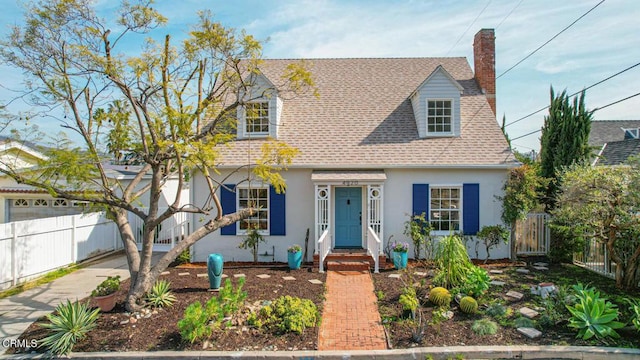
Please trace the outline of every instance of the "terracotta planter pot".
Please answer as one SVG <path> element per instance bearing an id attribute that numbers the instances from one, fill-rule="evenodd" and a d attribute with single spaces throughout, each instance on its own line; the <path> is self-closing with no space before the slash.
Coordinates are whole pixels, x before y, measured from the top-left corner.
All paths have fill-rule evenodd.
<path id="1" fill-rule="evenodd" d="M 101 311 L 106 312 L 110 311 L 115 307 L 116 303 L 116 293 L 114 293 L 104 296 L 98 296 L 94 297 L 94 299 L 96 303 L 101 310 Z"/>

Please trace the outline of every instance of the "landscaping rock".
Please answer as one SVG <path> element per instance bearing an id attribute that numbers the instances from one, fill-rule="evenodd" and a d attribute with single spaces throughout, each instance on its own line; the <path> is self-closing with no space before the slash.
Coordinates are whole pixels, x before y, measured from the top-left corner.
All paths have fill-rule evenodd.
<path id="1" fill-rule="evenodd" d="M 501 270 L 497 270 L 493 269 L 488 271 L 490 272 L 488 273 L 493 274 L 503 274 L 503 271 Z"/>
<path id="2" fill-rule="evenodd" d="M 517 273 L 528 274 L 530 271 L 527 269 L 522 268 L 518 268 L 516 271 Z"/>
<path id="3" fill-rule="evenodd" d="M 533 266 L 533 269 L 540 271 L 545 271 L 550 269 L 548 267 L 540 266 Z"/>
<path id="4" fill-rule="evenodd" d="M 397 279 L 401 278 L 401 274 L 391 274 L 387 276 L 390 278 L 397 278 Z"/>
<path id="5" fill-rule="evenodd" d="M 246 277 L 246 275 L 244 274 L 235 274 L 233 275 L 235 279 L 236 278 Z M 223 276 L 224 278 L 224 275 Z"/>
<path id="6" fill-rule="evenodd" d="M 295 281 L 296 279 L 295 277 L 289 276 L 286 276 L 282 277 L 284 280 L 289 281 Z"/>
<path id="7" fill-rule="evenodd" d="M 310 283 L 318 285 L 321 284 L 322 284 L 324 283 L 320 280 L 316 279 L 312 279 L 307 281 L 311 282 Z"/>
<path id="8" fill-rule="evenodd" d="M 208 277 L 208 274 L 206 273 L 200 273 L 202 274 L 197 274 L 197 277 L 201 278 L 202 277 Z"/>
<path id="9" fill-rule="evenodd" d="M 425 272 L 415 272 L 414 274 L 417 276 L 425 276 L 428 274 Z"/>
<path id="10" fill-rule="evenodd" d="M 266 274 L 261 274 L 257 275 L 258 278 L 263 279 L 267 279 L 271 277 L 270 275 Z"/>
<path id="11" fill-rule="evenodd" d="M 513 299 L 517 300 L 521 300 L 523 297 L 525 295 L 521 293 L 516 291 L 510 291 L 506 293 L 506 296 Z"/>
<path id="12" fill-rule="evenodd" d="M 538 330 L 534 328 L 522 327 L 521 328 L 517 328 L 517 331 L 522 334 L 531 339 L 535 339 L 541 336 L 542 334 L 543 333 Z"/>
<path id="13" fill-rule="evenodd" d="M 170 273 L 170 271 L 164 271 L 163 273 L 162 271 L 160 275 L 169 275 Z"/>
<path id="14" fill-rule="evenodd" d="M 191 274 L 188 272 L 184 272 L 182 273 L 178 273 L 179 276 L 187 276 Z"/>
<path id="15" fill-rule="evenodd" d="M 556 292 L 557 290 L 554 284 L 552 283 L 540 283 L 540 284 L 536 286 L 532 286 L 531 291 L 531 293 L 535 295 L 539 295 L 544 299 Z"/>
<path id="16" fill-rule="evenodd" d="M 490 283 L 491 285 L 498 286 L 504 286 L 506 283 L 502 281 L 494 280 L 493 279 Z"/>
<path id="17" fill-rule="evenodd" d="M 549 265 L 548 263 L 542 262 L 537 262 L 533 264 L 533 266 L 548 267 Z"/>
<path id="18" fill-rule="evenodd" d="M 538 316 L 539 314 L 538 312 L 534 310 L 527 307 L 523 307 L 519 309 L 520 314 L 527 318 L 532 319 Z"/>

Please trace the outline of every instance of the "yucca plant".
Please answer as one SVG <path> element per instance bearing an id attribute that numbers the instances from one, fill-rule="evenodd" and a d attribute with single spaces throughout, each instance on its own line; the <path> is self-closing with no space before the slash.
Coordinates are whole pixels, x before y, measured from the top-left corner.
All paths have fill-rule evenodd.
<path id="1" fill-rule="evenodd" d="M 615 305 L 605 299 L 600 297 L 600 293 L 589 287 L 584 288 L 580 285 L 573 287 L 576 291 L 577 303 L 572 306 L 567 304 L 567 308 L 572 316 L 569 320 L 569 326 L 574 328 L 579 329 L 577 337 L 581 337 L 585 340 L 589 339 L 594 336 L 598 338 L 610 337 L 619 338 L 619 334 L 614 330 L 624 327 L 623 323 L 616 321 L 619 315 L 618 311 Z"/>
<path id="2" fill-rule="evenodd" d="M 52 353 L 56 355 L 66 355 L 70 353 L 74 345 L 85 337 L 87 333 L 95 327 L 95 322 L 99 315 L 99 309 L 91 310 L 87 304 L 77 302 L 71 303 L 68 299 L 67 302 L 59 304 L 56 308 L 54 313 L 46 315 L 50 323 L 42 324 L 41 326 L 50 330 L 53 333 L 42 340 L 41 345 L 45 347 Z"/>
<path id="3" fill-rule="evenodd" d="M 460 286 L 465 282 L 468 273 L 473 266 L 470 260 L 465 246 L 458 235 L 449 235 L 442 238 L 438 244 L 435 254 L 435 262 L 438 269 L 438 273 L 433 280 L 434 284 L 447 288 L 452 288 Z"/>
<path id="4" fill-rule="evenodd" d="M 168 307 L 172 305 L 176 300 L 175 295 L 171 292 L 170 287 L 170 282 L 163 280 L 157 280 L 147 295 L 147 301 L 151 306 L 156 307 Z"/>

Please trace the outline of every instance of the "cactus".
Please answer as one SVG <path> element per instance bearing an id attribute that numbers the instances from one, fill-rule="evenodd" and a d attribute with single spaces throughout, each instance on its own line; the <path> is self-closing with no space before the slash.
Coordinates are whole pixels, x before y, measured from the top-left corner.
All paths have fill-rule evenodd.
<path id="1" fill-rule="evenodd" d="M 473 298 L 469 296 L 464 296 L 460 301 L 460 309 L 465 313 L 470 313 L 468 314 L 474 313 L 476 312 L 478 308 L 478 304 L 476 300 Z"/>
<path id="2" fill-rule="evenodd" d="M 451 296 L 450 292 L 446 289 L 442 287 L 435 287 L 430 291 L 429 296 L 429 300 L 436 305 L 441 306 L 448 306 L 451 301 Z"/>

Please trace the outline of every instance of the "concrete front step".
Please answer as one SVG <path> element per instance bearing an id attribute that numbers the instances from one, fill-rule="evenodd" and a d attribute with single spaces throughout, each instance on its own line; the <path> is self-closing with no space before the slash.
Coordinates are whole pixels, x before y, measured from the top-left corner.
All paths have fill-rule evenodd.
<path id="1" fill-rule="evenodd" d="M 370 265 L 368 261 L 361 261 L 335 260 L 327 261 L 327 270 L 334 271 L 370 271 Z"/>
<path id="2" fill-rule="evenodd" d="M 353 252 L 336 252 L 328 254 L 325 260 L 324 264 L 325 269 L 329 269 L 328 266 L 330 262 L 347 263 L 355 263 L 353 264 L 343 265 L 349 268 L 357 268 L 361 267 L 363 263 L 368 264 L 368 268 L 363 268 L 363 270 L 373 270 L 375 265 L 374 259 L 364 251 L 355 251 Z M 379 259 L 379 264 L 381 269 L 385 267 L 386 261 L 386 256 L 382 255 Z M 313 257 L 314 267 L 319 267 L 319 257 L 316 253 Z M 333 264 L 335 268 L 337 264 Z M 347 271 L 346 269 L 342 269 L 343 271 Z"/>

